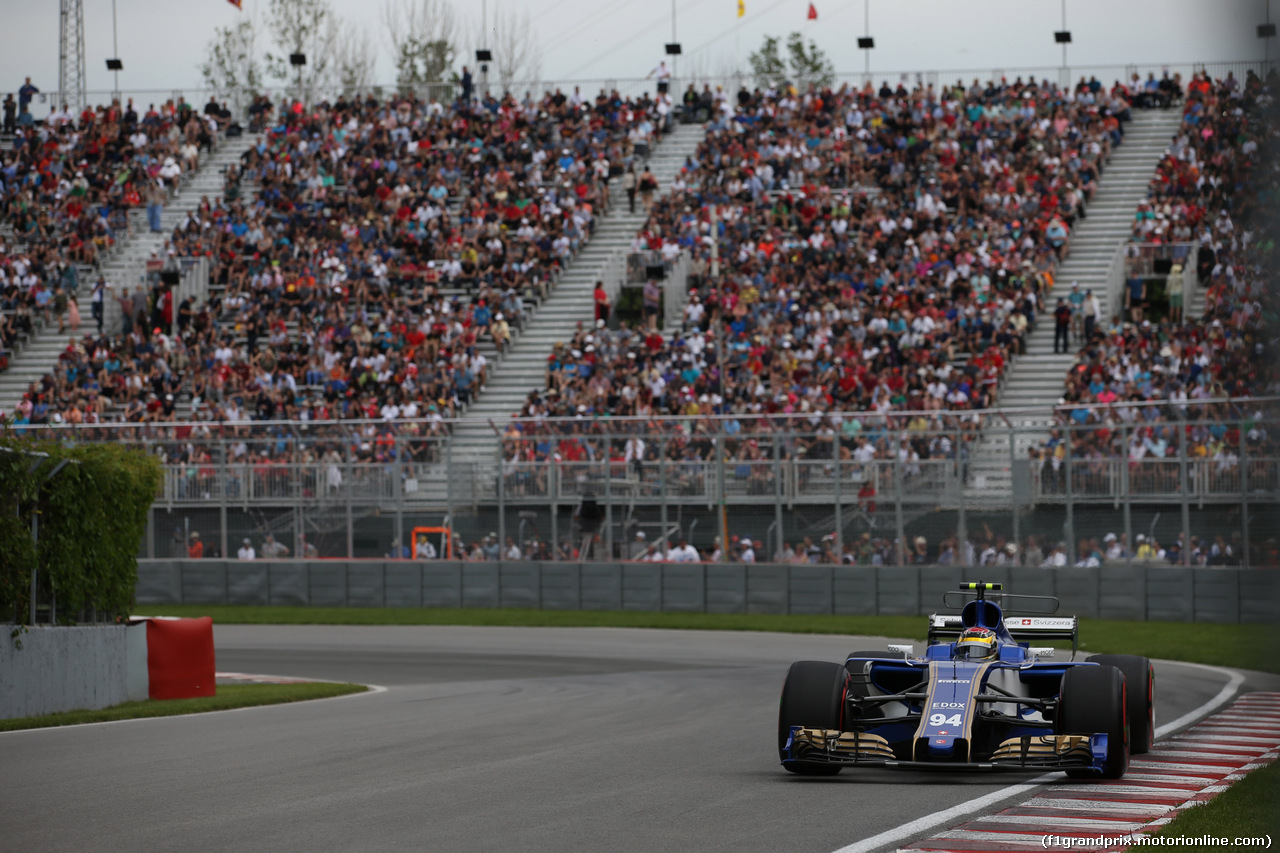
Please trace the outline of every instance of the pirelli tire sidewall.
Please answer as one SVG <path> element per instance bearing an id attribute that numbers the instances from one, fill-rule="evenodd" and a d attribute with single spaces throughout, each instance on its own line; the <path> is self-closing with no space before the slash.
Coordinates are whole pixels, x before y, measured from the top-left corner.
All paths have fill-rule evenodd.
<path id="1" fill-rule="evenodd" d="M 1084 665 L 1070 667 L 1063 676 L 1055 732 L 1064 735 L 1090 735 L 1104 732 L 1108 737 L 1108 749 L 1101 775 L 1109 779 L 1117 779 L 1123 776 L 1128 766 L 1130 750 L 1130 730 L 1127 709 L 1126 683 L 1124 674 L 1116 667 L 1109 665 Z M 1092 768 L 1071 768 L 1066 771 L 1070 777 L 1097 777 Z"/>
<path id="2" fill-rule="evenodd" d="M 801 661 L 792 664 L 785 679 L 780 701 L 778 728 L 778 745 L 781 759 L 792 726 L 842 731 L 843 713 L 849 673 L 842 664 L 823 661 Z M 792 762 L 784 765 L 789 771 L 805 775 L 833 775 L 839 772 L 841 766 L 819 763 Z"/>
<path id="3" fill-rule="evenodd" d="M 1154 744 L 1154 670 L 1150 659 L 1141 656 L 1104 654 L 1091 656 L 1090 662 L 1114 666 L 1124 674 L 1126 683 L 1130 729 L 1130 749 L 1132 754 L 1147 754 Z"/>

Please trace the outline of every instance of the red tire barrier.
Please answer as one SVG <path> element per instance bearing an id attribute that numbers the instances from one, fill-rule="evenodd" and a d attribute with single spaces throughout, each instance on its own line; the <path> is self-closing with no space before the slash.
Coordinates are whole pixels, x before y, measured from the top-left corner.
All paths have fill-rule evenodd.
<path id="1" fill-rule="evenodd" d="M 172 699 L 215 696 L 215 655 L 211 617 L 190 619 L 150 619 L 147 624 L 147 664 L 149 680 L 149 695 L 151 699 Z"/>

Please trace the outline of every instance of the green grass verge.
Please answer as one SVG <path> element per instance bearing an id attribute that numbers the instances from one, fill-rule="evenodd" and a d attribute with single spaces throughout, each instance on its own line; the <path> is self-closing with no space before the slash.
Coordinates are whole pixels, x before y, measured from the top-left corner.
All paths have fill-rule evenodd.
<path id="1" fill-rule="evenodd" d="M 211 616 L 216 624 L 424 625 L 518 626 L 523 627 L 611 627 L 839 634 L 913 638 L 923 643 L 926 620 L 918 616 L 859 616 L 614 612 L 513 609 L 365 608 L 213 606 L 188 605 L 140 608 L 143 615 Z M 1089 653 L 1123 653 L 1280 673 L 1280 655 L 1275 653 L 1275 640 L 1267 626 L 1086 620 L 1081 621 L 1081 649 Z"/>
<path id="2" fill-rule="evenodd" d="M 0 732 L 9 731 L 141 718 L 171 716 L 325 698 L 366 691 L 363 685 L 340 683 L 292 683 L 288 684 L 264 684 L 218 685 L 216 696 L 187 699 L 129 702 L 99 710 L 82 710 L 32 717 L 0 720 Z"/>
<path id="3" fill-rule="evenodd" d="M 1160 835 L 1169 838 L 1179 837 L 1192 838 L 1207 836 L 1230 838 L 1228 845 L 1177 845 L 1178 851 L 1199 851 L 1219 853 L 1234 846 L 1234 838 L 1270 836 L 1280 841 L 1280 812 L 1275 808 L 1280 799 L 1280 763 L 1273 763 L 1250 773 L 1206 804 L 1190 807 L 1181 812 L 1161 830 Z"/>

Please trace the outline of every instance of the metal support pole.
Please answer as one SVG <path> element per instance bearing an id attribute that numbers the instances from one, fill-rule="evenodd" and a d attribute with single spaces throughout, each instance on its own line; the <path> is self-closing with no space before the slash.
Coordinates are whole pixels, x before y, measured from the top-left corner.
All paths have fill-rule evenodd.
<path id="1" fill-rule="evenodd" d="M 346 519 L 346 550 L 348 559 L 354 558 L 354 525 L 352 497 L 349 493 L 344 499 Z M 352 451 L 349 444 L 346 450 L 346 480 L 347 488 L 350 489 L 353 479 L 351 456 Z"/>
<path id="2" fill-rule="evenodd" d="M 666 538 L 668 529 L 668 513 L 666 479 L 666 463 L 669 444 L 669 438 L 664 434 L 661 440 L 659 459 L 659 481 L 658 488 L 660 499 L 660 510 L 661 536 Z M 668 538 L 666 547 L 669 551 L 672 544 Z"/>
<path id="3" fill-rule="evenodd" d="M 506 461 L 504 455 L 500 449 L 497 476 L 497 487 L 498 519 L 497 527 L 499 552 L 500 560 L 505 552 L 506 533 L 505 512 L 505 487 L 506 473 L 505 469 Z"/>
<path id="4" fill-rule="evenodd" d="M 774 499 L 775 525 L 778 532 L 779 551 L 782 543 L 786 541 L 786 536 L 783 524 L 781 469 L 780 459 L 781 445 L 781 430 L 774 429 L 772 436 L 772 461 L 774 478 Z"/>
<path id="5" fill-rule="evenodd" d="M 613 560 L 613 516 L 612 495 L 607 444 L 604 456 L 603 467 L 605 490 L 605 519 L 606 523 L 604 541 L 606 554 L 604 560 Z"/>
<path id="6" fill-rule="evenodd" d="M 903 483 L 901 458 L 895 453 L 893 461 L 894 466 L 896 533 L 898 544 L 896 559 L 898 565 L 905 565 L 906 547 L 905 528 L 902 499 Z"/>
<path id="7" fill-rule="evenodd" d="M 1072 450 L 1073 431 L 1071 425 L 1067 423 L 1065 433 L 1065 452 L 1063 465 L 1065 480 L 1066 506 L 1066 519 L 1063 532 L 1066 541 L 1068 562 L 1071 566 L 1076 563 L 1075 545 L 1075 535 L 1073 505 Z"/>
<path id="8" fill-rule="evenodd" d="M 1131 566 L 1134 555 L 1133 544 L 1132 513 L 1132 501 L 1130 491 L 1130 469 L 1128 455 L 1128 425 L 1121 422 L 1121 448 L 1122 456 L 1120 460 L 1121 470 L 1121 487 L 1123 506 L 1124 544 L 1126 564 Z"/>
<path id="9" fill-rule="evenodd" d="M 1179 409 L 1178 450 L 1179 468 L 1182 545 L 1181 549 L 1182 565 L 1188 568 L 1191 564 L 1190 513 L 1190 486 L 1188 474 L 1188 460 L 1186 450 L 1186 419 L 1185 410 Z"/>
<path id="10" fill-rule="evenodd" d="M 228 559 L 228 511 L 227 502 L 228 468 L 225 437 L 219 440 L 220 482 L 218 505 L 219 515 L 219 554 L 222 559 Z M 327 489 L 327 483 L 318 485 L 317 492 L 321 489 Z"/>
<path id="11" fill-rule="evenodd" d="M 716 456 L 715 460 L 716 472 L 716 479 L 720 510 L 719 517 L 721 562 L 729 562 L 729 542 L 727 512 L 725 467 L 725 445 L 724 426 L 722 421 L 717 421 L 717 432 L 715 440 Z"/>
<path id="12" fill-rule="evenodd" d="M 842 489 L 841 485 L 842 475 L 842 468 L 839 451 L 839 432 L 833 436 L 832 450 L 833 454 L 834 501 L 835 533 L 835 556 L 838 563 L 843 553 L 843 532 Z"/>
<path id="13" fill-rule="evenodd" d="M 395 466 L 393 470 L 392 484 L 395 506 L 395 536 L 399 550 L 393 555 L 395 559 L 401 559 L 406 552 L 412 556 L 413 551 L 411 543 L 405 542 L 403 516 L 405 496 L 404 487 L 404 471 L 405 449 L 403 437 L 397 437 L 395 451 Z"/>
<path id="14" fill-rule="evenodd" d="M 1241 547 L 1242 553 L 1235 555 L 1241 568 L 1250 568 L 1249 549 L 1250 538 L 1249 525 L 1249 466 L 1247 436 L 1248 431 L 1242 428 L 1244 424 L 1240 424 L 1238 428 L 1241 437 L 1239 458 L 1241 506 Z"/>
<path id="15" fill-rule="evenodd" d="M 1021 546 L 1021 539 L 1020 518 L 1022 510 L 1021 504 L 1015 499 L 1013 503 L 1012 520 L 1012 539 L 1018 546 L 1018 559 L 1022 560 L 1025 556 L 1025 552 Z M 1013 425 L 1008 425 L 1007 430 L 1009 449 L 1010 471 L 1011 479 L 1014 475 L 1014 469 L 1019 463 L 1016 451 L 1016 434 Z"/>
<path id="16" fill-rule="evenodd" d="M 443 456 L 442 461 L 444 466 L 446 478 L 445 489 L 446 517 L 452 519 L 454 515 L 453 510 L 453 491 L 454 479 L 452 445 L 452 440 L 450 436 L 443 439 Z M 441 556 L 445 558 L 451 556 L 442 552 Z M 450 543 L 453 535 L 450 533 Z"/>

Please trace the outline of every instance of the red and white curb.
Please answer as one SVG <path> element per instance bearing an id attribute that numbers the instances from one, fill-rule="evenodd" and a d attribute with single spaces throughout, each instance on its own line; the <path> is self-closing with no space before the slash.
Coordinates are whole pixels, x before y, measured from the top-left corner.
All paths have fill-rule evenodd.
<path id="1" fill-rule="evenodd" d="M 898 849 L 905 851 L 929 851 L 933 853 L 965 853 L 1060 850 L 1120 851 L 1130 847 L 1130 835 L 1160 831 L 1180 810 L 1211 799 L 1249 772 L 1280 758 L 1280 693 L 1252 693 L 1241 696 L 1234 704 L 1186 731 L 1157 744 L 1149 754 L 1132 759 L 1126 776 L 1113 782 L 1074 780 L 1051 784 L 1029 799 L 992 815 L 981 817 Z"/>

